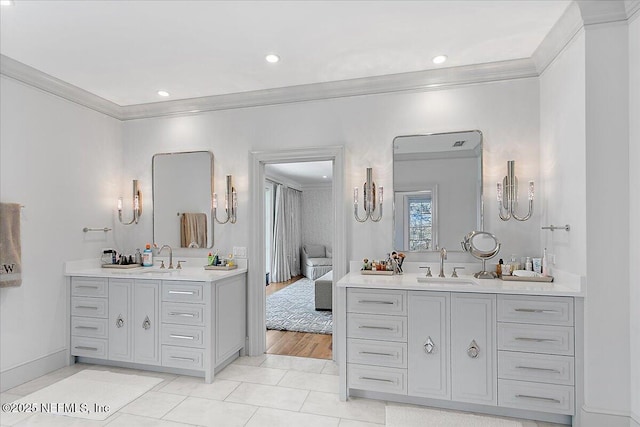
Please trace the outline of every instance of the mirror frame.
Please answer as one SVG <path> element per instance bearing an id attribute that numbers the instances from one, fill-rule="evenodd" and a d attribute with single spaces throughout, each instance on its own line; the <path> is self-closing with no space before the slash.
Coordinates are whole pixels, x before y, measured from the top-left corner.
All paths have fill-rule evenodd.
<path id="1" fill-rule="evenodd" d="M 475 129 L 457 131 L 417 134 L 399 135 L 395 137 L 392 142 L 392 179 L 395 179 L 395 157 L 394 148 L 396 139 L 410 137 L 423 137 L 475 132 L 479 134 L 480 140 L 480 153 L 479 166 L 480 182 L 478 192 L 479 199 L 477 209 L 478 218 L 476 219 L 477 231 L 484 231 L 484 137 L 482 131 Z M 435 249 L 427 251 L 412 251 L 403 249 L 395 248 L 396 213 L 395 190 L 395 181 L 392 187 L 393 194 L 392 207 L 393 216 L 392 221 L 392 239 L 394 250 L 410 253 L 425 253 L 436 252 L 439 251 Z M 452 250 L 448 252 L 465 252 L 461 251 Z M 433 235 L 439 235 L 438 230 Z"/>
<path id="2" fill-rule="evenodd" d="M 214 225 L 215 221 L 213 217 L 213 212 L 212 205 L 213 195 L 215 191 L 214 186 L 214 154 L 208 150 L 192 150 L 194 151 L 173 152 L 157 153 L 152 156 L 152 193 L 153 203 L 152 226 L 152 239 L 154 243 L 160 243 L 156 241 L 155 219 L 156 207 L 156 199 L 154 190 L 155 188 L 155 173 L 154 169 L 155 165 L 155 160 L 157 156 L 167 156 L 185 154 L 195 154 L 199 153 L 208 154 L 210 158 L 210 188 L 211 190 L 209 196 L 209 213 L 207 221 L 211 231 L 211 240 L 209 245 L 205 248 L 193 248 L 177 246 L 172 249 L 188 250 L 195 249 L 195 250 L 204 249 L 210 249 L 214 247 Z"/>

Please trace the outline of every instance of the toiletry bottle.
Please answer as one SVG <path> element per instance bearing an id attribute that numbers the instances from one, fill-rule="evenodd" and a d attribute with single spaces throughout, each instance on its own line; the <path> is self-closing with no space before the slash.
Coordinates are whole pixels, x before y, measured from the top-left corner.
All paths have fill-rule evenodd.
<path id="1" fill-rule="evenodd" d="M 218 254 L 217 250 L 213 258 L 213 264 L 214 266 L 218 265 L 219 259 Z"/>
<path id="2" fill-rule="evenodd" d="M 525 270 L 529 271 L 533 271 L 533 266 L 531 257 L 526 257 L 525 268 Z"/>
<path id="3" fill-rule="evenodd" d="M 208 255 L 208 264 L 209 266 L 213 265 L 214 258 L 211 252 L 209 252 Z"/>
<path id="4" fill-rule="evenodd" d="M 150 244 L 147 244 L 145 250 L 143 251 L 142 258 L 142 266 L 145 267 L 151 267 L 153 264 L 153 255 Z"/>
<path id="5" fill-rule="evenodd" d="M 233 267 L 234 265 L 233 254 L 231 253 L 229 253 L 228 256 L 227 266 L 229 267 Z"/>
<path id="6" fill-rule="evenodd" d="M 498 276 L 499 278 L 502 274 L 502 267 L 504 262 L 503 259 L 499 259 L 499 261 L 496 267 L 496 273 Z"/>
<path id="7" fill-rule="evenodd" d="M 519 269 L 519 267 L 520 267 L 515 254 L 512 254 L 510 264 L 511 275 L 514 271 Z"/>
<path id="8" fill-rule="evenodd" d="M 542 275 L 544 276 L 548 276 L 550 275 L 549 271 L 547 255 L 547 250 L 548 249 L 544 248 L 542 260 Z"/>
<path id="9" fill-rule="evenodd" d="M 136 249 L 135 258 L 135 264 L 142 264 L 142 255 L 140 249 Z"/>

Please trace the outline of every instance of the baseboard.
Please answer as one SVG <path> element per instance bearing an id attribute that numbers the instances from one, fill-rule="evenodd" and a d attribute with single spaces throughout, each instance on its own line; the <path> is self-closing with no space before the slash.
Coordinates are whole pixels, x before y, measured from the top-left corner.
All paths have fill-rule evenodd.
<path id="1" fill-rule="evenodd" d="M 68 365 L 68 350 L 64 349 L 53 353 L 5 370 L 0 373 L 0 391 L 3 392 L 10 389 Z"/>
<path id="2" fill-rule="evenodd" d="M 611 427 L 625 427 L 634 426 L 634 422 L 629 413 L 625 413 L 617 411 L 606 410 L 604 409 L 585 406 L 582 407 L 581 414 L 581 422 L 580 427 L 600 427 L 604 426 Z M 635 424 L 638 425 L 637 421 Z"/>

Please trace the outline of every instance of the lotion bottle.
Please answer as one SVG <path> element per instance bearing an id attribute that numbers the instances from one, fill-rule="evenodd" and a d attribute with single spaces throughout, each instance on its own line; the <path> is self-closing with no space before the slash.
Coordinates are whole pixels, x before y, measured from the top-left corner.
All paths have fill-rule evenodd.
<path id="1" fill-rule="evenodd" d="M 143 251 L 142 258 L 142 266 L 145 267 L 149 267 L 153 266 L 153 255 L 150 244 L 147 244 L 145 250 Z"/>
<path id="2" fill-rule="evenodd" d="M 544 248 L 542 260 L 542 275 L 545 276 L 545 277 L 550 275 L 548 264 L 547 254 L 547 250 L 548 249 Z"/>

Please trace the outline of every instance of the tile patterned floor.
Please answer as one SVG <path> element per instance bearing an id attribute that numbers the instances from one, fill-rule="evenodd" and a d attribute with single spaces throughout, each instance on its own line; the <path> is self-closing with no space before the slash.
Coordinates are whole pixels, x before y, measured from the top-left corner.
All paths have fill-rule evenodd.
<path id="1" fill-rule="evenodd" d="M 85 364 L 78 364 L 63 368 L 0 394 L 2 403 L 11 402 L 85 369 L 103 370 L 162 378 L 164 381 L 105 420 L 99 422 L 46 414 L 35 414 L 17 421 L 14 426 L 67 426 L 90 427 L 96 426 L 123 427 L 141 426 L 174 427 L 194 426 L 297 427 L 379 427 L 385 424 L 385 408 L 388 402 L 350 397 L 348 402 L 341 402 L 338 397 L 338 372 L 336 364 L 331 361 L 278 355 L 264 355 L 256 357 L 241 357 L 217 375 L 212 384 L 205 384 L 202 378 Z M 526 427 L 561 427 L 555 424 L 527 422 Z M 9 427 L 3 421 L 0 412 L 0 425 Z"/>

